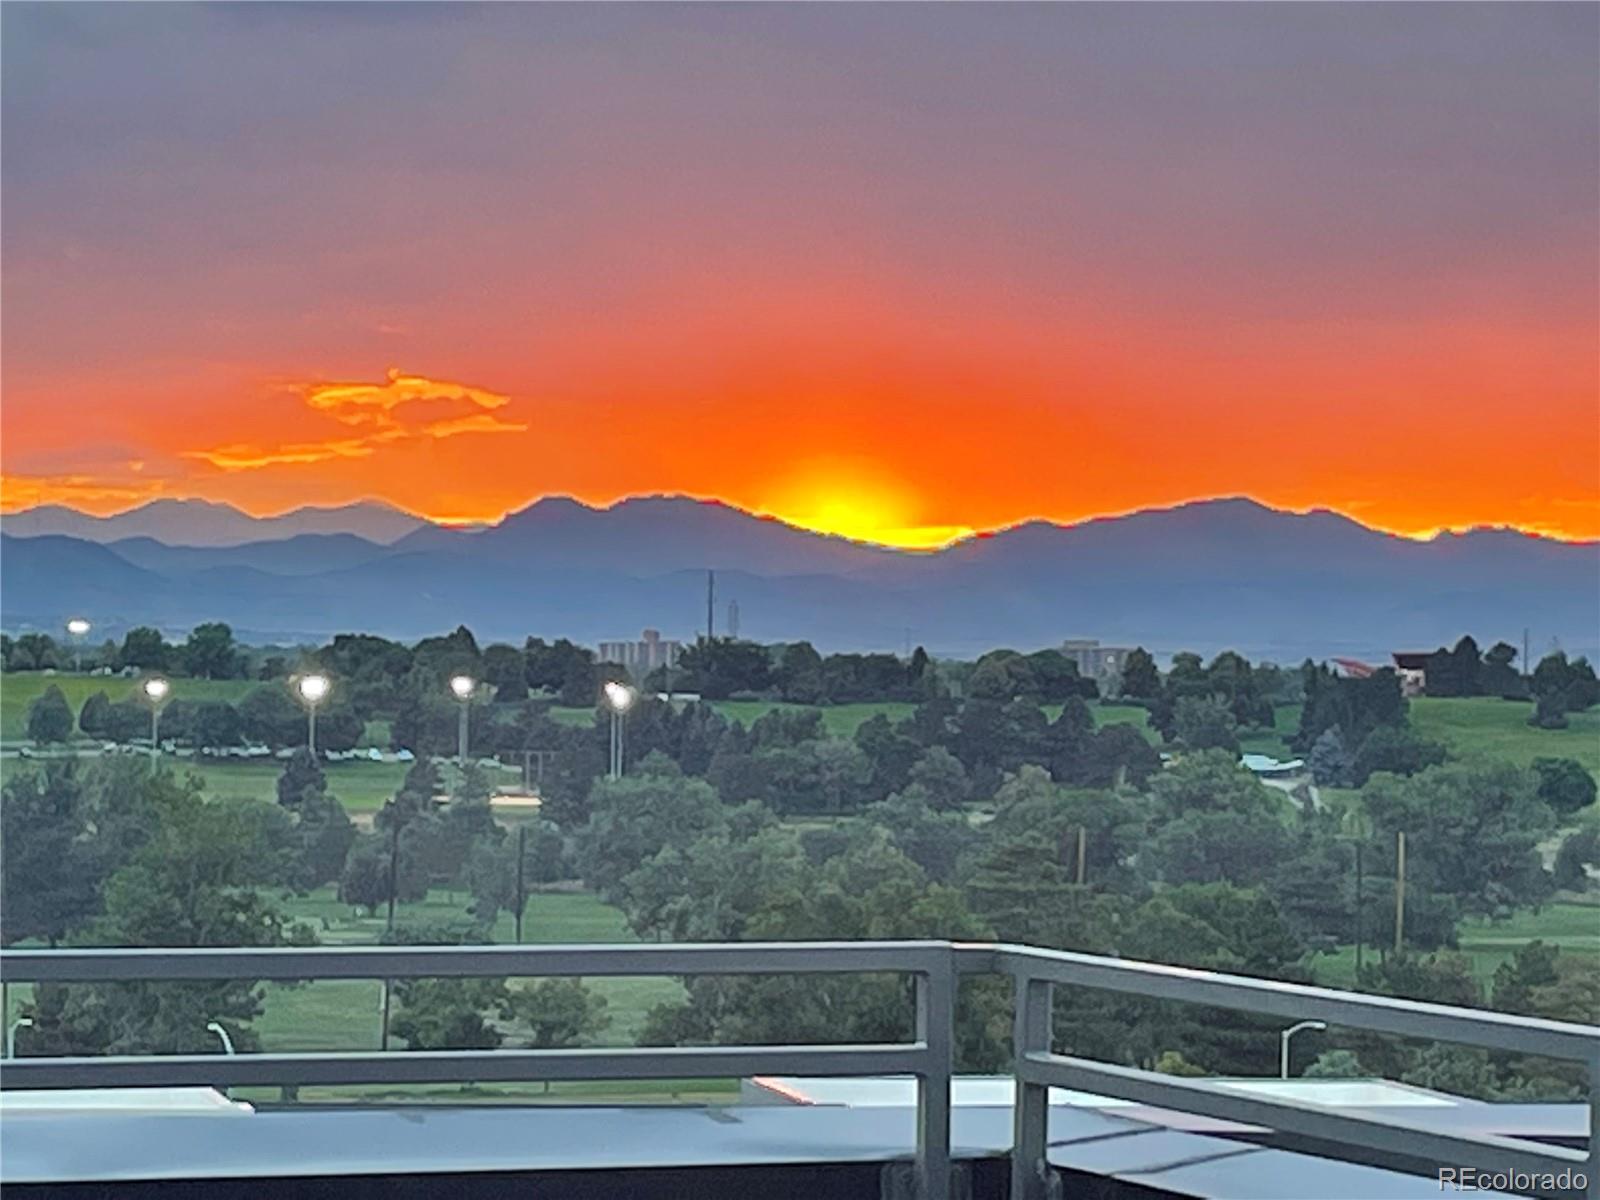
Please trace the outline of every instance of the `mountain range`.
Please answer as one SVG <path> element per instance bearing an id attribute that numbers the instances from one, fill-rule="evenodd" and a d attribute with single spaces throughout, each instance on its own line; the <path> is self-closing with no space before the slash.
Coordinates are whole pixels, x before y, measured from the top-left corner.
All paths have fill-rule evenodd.
<path id="1" fill-rule="evenodd" d="M 194 499 L 159 499 L 111 516 L 97 516 L 59 505 L 43 505 L 4 515 L 0 525 L 6 534 L 17 537 L 62 535 L 104 544 L 129 538 L 148 538 L 172 546 L 215 547 L 289 538 L 301 534 L 350 533 L 378 544 L 389 544 L 429 524 L 420 518 L 380 502 L 366 501 L 335 507 L 302 507 L 276 516 L 256 517 L 230 505 Z"/>
<path id="2" fill-rule="evenodd" d="M 1384 534 L 1331 512 L 1288 513 L 1242 499 L 1210 500 L 1067 525 L 1035 521 L 930 552 L 905 552 L 820 535 L 723 505 L 677 497 L 645 497 L 598 509 L 567 499 L 544 499 L 483 531 L 434 526 L 377 504 L 307 510 L 259 520 L 224 506 L 162 500 L 112 519 L 38 508 L 0 521 L 0 622 L 8 629 L 57 629 L 67 614 L 87 615 L 106 633 L 147 622 L 177 633 L 203 620 L 226 620 L 250 640 L 315 639 L 346 630 L 410 639 L 467 624 L 484 640 L 566 636 L 585 642 L 636 636 L 646 626 L 686 640 L 705 628 L 707 569 L 717 571 L 717 632 L 725 632 L 726 601 L 738 601 L 742 636 L 767 641 L 807 638 L 825 650 L 901 650 L 909 640 L 937 653 L 968 655 L 999 645 L 1032 648 L 1084 636 L 1161 651 L 1234 649 L 1283 662 L 1333 655 L 1384 658 L 1391 649 L 1430 649 L 1470 632 L 1485 644 L 1502 638 L 1519 646 L 1526 627 L 1538 651 L 1555 641 L 1580 654 L 1600 649 L 1600 546 L 1483 529 L 1421 541 Z"/>

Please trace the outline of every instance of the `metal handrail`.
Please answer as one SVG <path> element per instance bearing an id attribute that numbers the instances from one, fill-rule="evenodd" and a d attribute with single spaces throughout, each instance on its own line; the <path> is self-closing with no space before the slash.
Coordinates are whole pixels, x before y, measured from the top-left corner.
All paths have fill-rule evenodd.
<path id="1" fill-rule="evenodd" d="M 1016 1091 L 1012 1197 L 1031 1200 L 1049 1194 L 1046 1130 L 1049 1086 L 1066 1086 L 1152 1106 L 1260 1125 L 1309 1140 L 1330 1157 L 1378 1156 L 1416 1171 L 1451 1165 L 1538 1175 L 1582 1174 L 1588 1200 L 1600 1200 L 1600 1028 L 1162 965 L 1014 945 L 910 941 L 610 945 L 140 949 L 75 949 L 0 952 L 3 983 L 507 977 L 894 973 L 913 977 L 917 1023 L 912 1041 L 900 1044 L 210 1055 L 15 1059 L 0 1074 L 0 1088 L 437 1082 L 449 1080 L 511 1081 L 712 1077 L 761 1074 L 912 1075 L 917 1081 L 917 1143 L 914 1164 L 919 1195 L 930 1198 L 951 1196 L 950 1111 L 956 981 L 961 976 L 1000 973 L 1016 980 L 1014 1030 Z M 1297 1100 L 1250 1095 L 1214 1082 L 1178 1078 L 1055 1054 L 1052 1045 L 1052 994 L 1058 984 L 1296 1019 L 1312 1016 L 1339 1026 L 1580 1061 L 1590 1073 L 1589 1154 L 1505 1138 L 1449 1136 L 1399 1121 L 1379 1121 Z M 1537 1195 L 1572 1195 L 1573 1188 L 1535 1183 Z"/>

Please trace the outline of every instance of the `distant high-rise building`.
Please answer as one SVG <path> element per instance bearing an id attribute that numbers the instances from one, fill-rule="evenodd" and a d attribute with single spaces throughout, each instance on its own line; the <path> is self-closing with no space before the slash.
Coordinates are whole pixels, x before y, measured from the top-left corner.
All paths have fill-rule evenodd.
<path id="1" fill-rule="evenodd" d="M 1119 673 L 1127 656 L 1131 653 L 1132 647 L 1102 646 L 1097 639 L 1068 639 L 1061 644 L 1060 651 L 1065 657 L 1075 662 L 1081 676 L 1100 680 Z"/>
<path id="2" fill-rule="evenodd" d="M 727 633 L 730 638 L 738 639 L 740 630 L 740 611 L 737 599 L 731 599 L 727 607 Z"/>
<path id="3" fill-rule="evenodd" d="M 623 665 L 634 678 L 642 679 L 658 667 L 671 667 L 676 666 L 682 644 L 676 640 L 662 638 L 658 630 L 645 628 L 639 640 L 601 641 L 598 647 L 599 661 Z"/>

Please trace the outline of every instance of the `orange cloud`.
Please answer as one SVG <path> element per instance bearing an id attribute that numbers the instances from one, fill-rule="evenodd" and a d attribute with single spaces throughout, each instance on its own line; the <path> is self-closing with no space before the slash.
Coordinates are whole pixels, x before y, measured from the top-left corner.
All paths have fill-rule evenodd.
<path id="1" fill-rule="evenodd" d="M 299 389 L 307 404 L 314 409 L 327 412 L 346 423 L 361 424 L 371 420 L 366 411 L 374 409 L 386 414 L 403 405 L 420 401 L 463 400 L 481 409 L 490 410 L 501 408 L 509 402 L 509 397 L 486 390 L 448 381 L 433 380 L 419 375 L 408 375 L 391 367 L 382 384 L 342 383 L 305 384 Z"/>
<path id="2" fill-rule="evenodd" d="M 77 474 L 55 475 L 0 475 L 0 511 L 13 511 L 43 504 L 63 504 L 95 512 L 109 506 L 129 505 L 156 497 L 164 491 L 165 486 L 162 480 L 115 482 L 94 476 Z"/>
<path id="3" fill-rule="evenodd" d="M 332 460 L 368 458 L 385 445 L 421 438 L 444 439 L 466 434 L 520 433 L 529 428 L 525 423 L 506 421 L 491 412 L 509 403 L 509 397 L 489 390 L 389 369 L 384 382 L 375 384 L 349 382 L 297 384 L 293 388 L 308 408 L 348 426 L 372 431 L 359 436 L 275 444 L 239 443 L 182 452 L 182 457 L 199 460 L 226 472 L 248 471 L 276 465 L 305 465 Z M 413 420 L 402 410 L 409 406 L 425 406 L 430 414 L 444 407 L 466 408 L 459 415 Z"/>

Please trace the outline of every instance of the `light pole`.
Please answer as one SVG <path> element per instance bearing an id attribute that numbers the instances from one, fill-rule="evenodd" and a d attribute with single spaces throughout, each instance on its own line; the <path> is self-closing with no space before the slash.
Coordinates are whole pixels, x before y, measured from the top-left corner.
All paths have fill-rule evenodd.
<path id="1" fill-rule="evenodd" d="M 458 749 L 458 768 L 465 773 L 467 763 L 469 732 L 469 710 L 477 685 L 473 678 L 464 674 L 457 674 L 449 680 L 450 689 L 459 702 Z"/>
<path id="2" fill-rule="evenodd" d="M 76 673 L 82 673 L 81 656 L 82 642 L 93 626 L 87 619 L 80 617 L 74 617 L 67 621 L 65 627 L 73 646 L 74 656 L 74 669 Z"/>
<path id="3" fill-rule="evenodd" d="M 24 1027 L 32 1028 L 35 1024 L 30 1017 L 20 1017 L 7 1028 L 5 1045 L 7 1059 L 14 1059 L 16 1055 L 15 1050 L 16 1034 L 18 1029 Z"/>
<path id="4" fill-rule="evenodd" d="M 1290 1041 L 1296 1033 L 1306 1030 L 1326 1031 L 1327 1027 L 1326 1023 L 1318 1020 L 1306 1020 L 1298 1023 L 1284 1030 L 1280 1035 L 1280 1078 L 1289 1079 L 1290 1051 Z"/>
<path id="5" fill-rule="evenodd" d="M 296 682 L 296 691 L 302 703 L 306 705 L 308 716 L 308 748 L 313 760 L 316 755 L 315 730 L 315 718 L 317 707 L 326 697 L 331 687 L 330 681 L 327 676 L 316 673 L 299 676 Z"/>
<path id="6" fill-rule="evenodd" d="M 153 676 L 144 680 L 141 689 L 144 696 L 151 709 L 151 758 L 157 757 L 160 751 L 159 734 L 159 720 L 164 703 L 170 692 L 170 682 L 163 677 Z"/>
<path id="7" fill-rule="evenodd" d="M 623 773 L 624 751 L 624 716 L 634 701 L 636 693 L 629 685 L 614 681 L 607 681 L 603 689 L 604 699 L 611 712 L 610 735 L 610 767 L 609 778 L 620 779 Z"/>

